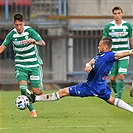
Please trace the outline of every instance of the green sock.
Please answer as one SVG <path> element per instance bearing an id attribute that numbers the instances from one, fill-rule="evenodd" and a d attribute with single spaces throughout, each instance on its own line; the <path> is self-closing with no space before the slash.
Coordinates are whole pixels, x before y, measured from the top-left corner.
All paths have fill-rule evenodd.
<path id="1" fill-rule="evenodd" d="M 30 102 L 30 106 L 29 104 L 28 108 L 30 111 L 34 110 L 34 108 L 32 104 Z"/>
<path id="2" fill-rule="evenodd" d="M 21 95 L 25 95 L 26 97 L 26 89 L 28 89 L 27 85 L 23 84 L 21 84 L 20 87 Z"/>
<path id="3" fill-rule="evenodd" d="M 25 95 L 26 97 L 27 94 L 26 89 L 28 89 L 27 85 L 23 84 L 21 86 L 20 84 L 21 95 Z M 34 108 L 32 104 L 30 102 L 30 106 L 29 104 L 28 108 L 30 111 L 34 110 Z"/>
<path id="4" fill-rule="evenodd" d="M 122 80 L 118 80 L 117 85 L 117 91 L 118 93 L 117 98 L 121 99 L 123 91 L 124 91 L 124 81 Z"/>
<path id="5" fill-rule="evenodd" d="M 116 94 L 117 92 L 117 88 L 116 90 L 117 85 L 116 82 L 110 82 L 111 87 Z"/>

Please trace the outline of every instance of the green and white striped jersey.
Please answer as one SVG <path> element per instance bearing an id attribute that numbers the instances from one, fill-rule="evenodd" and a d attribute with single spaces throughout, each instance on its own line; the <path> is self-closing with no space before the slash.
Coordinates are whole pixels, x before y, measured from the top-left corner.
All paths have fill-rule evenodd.
<path id="1" fill-rule="evenodd" d="M 115 23 L 115 21 L 110 22 L 105 26 L 102 36 L 105 37 L 109 37 L 111 38 L 113 43 L 112 47 L 112 51 L 115 52 L 120 52 L 125 51 L 130 49 L 129 40 L 130 37 L 131 39 L 132 35 L 132 25 L 131 27 L 130 23 L 127 22 L 122 20 L 122 22 L 120 26 L 117 26 Z M 127 59 L 130 57 L 124 57 L 124 59 L 128 58 Z"/>
<path id="2" fill-rule="evenodd" d="M 109 22 L 105 27 L 102 35 L 104 37 L 108 37 L 112 38 L 113 43 L 112 50 L 112 51 L 116 52 L 117 51 L 129 50 L 130 48 L 129 42 L 129 38 L 133 37 L 132 36 L 132 29 L 131 25 L 127 22 L 126 21 L 122 21 L 122 24 L 119 26 L 118 27 L 115 23 L 115 21 L 111 21 L 113 22 Z"/>
<path id="3" fill-rule="evenodd" d="M 33 68 L 39 66 L 41 64 L 43 64 L 42 60 L 40 56 L 40 52 L 37 45 L 33 44 L 30 44 L 28 41 L 28 39 L 32 38 L 36 40 L 37 41 L 43 40 L 42 39 L 38 33 L 32 28 L 28 26 L 24 26 L 24 31 L 20 34 L 18 34 L 15 28 L 9 32 L 5 39 L 3 43 L 6 47 L 10 45 L 12 43 L 15 54 L 15 66 L 18 67 L 29 68 Z"/>

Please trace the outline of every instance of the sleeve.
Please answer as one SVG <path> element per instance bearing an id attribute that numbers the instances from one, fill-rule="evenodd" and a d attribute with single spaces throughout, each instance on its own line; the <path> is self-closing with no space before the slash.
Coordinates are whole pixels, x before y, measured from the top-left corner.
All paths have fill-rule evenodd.
<path id="1" fill-rule="evenodd" d="M 131 30 L 133 30 L 131 25 L 132 24 L 128 23 L 129 33 L 129 38 L 132 38 L 132 35 L 133 31 Z"/>
<path id="2" fill-rule="evenodd" d="M 107 52 L 105 57 L 106 59 L 104 60 L 107 60 L 109 62 L 115 62 L 116 61 L 115 58 L 115 53 L 111 51 Z"/>
<path id="3" fill-rule="evenodd" d="M 7 47 L 11 44 L 12 40 L 12 36 L 11 32 L 9 33 L 8 33 L 3 42 L 3 44 L 6 48 Z"/>
<path id="4" fill-rule="evenodd" d="M 104 28 L 102 35 L 102 37 L 106 38 L 106 37 L 110 36 L 108 34 L 108 23 Z"/>
<path id="5" fill-rule="evenodd" d="M 115 62 L 116 61 L 115 58 L 115 53 L 111 51 L 110 54 L 110 59 L 109 57 L 110 61 Z"/>
<path id="6" fill-rule="evenodd" d="M 36 32 L 38 31 L 36 31 L 32 28 L 29 29 L 30 35 L 31 37 L 37 41 L 38 41 L 42 40 L 41 36 Z"/>

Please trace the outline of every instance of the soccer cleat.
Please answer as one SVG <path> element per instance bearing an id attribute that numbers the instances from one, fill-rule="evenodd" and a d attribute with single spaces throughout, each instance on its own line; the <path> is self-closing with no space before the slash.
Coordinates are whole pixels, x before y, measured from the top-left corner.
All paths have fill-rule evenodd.
<path id="1" fill-rule="evenodd" d="M 37 116 L 37 114 L 35 110 L 32 110 L 30 113 L 30 117 L 32 118 L 36 118 Z"/>
<path id="2" fill-rule="evenodd" d="M 130 91 L 130 96 L 133 97 L 133 88 L 131 88 Z"/>
<path id="3" fill-rule="evenodd" d="M 36 98 L 35 94 L 31 93 L 32 94 L 27 93 L 27 96 L 30 102 L 33 103 L 35 102 L 35 96 Z"/>

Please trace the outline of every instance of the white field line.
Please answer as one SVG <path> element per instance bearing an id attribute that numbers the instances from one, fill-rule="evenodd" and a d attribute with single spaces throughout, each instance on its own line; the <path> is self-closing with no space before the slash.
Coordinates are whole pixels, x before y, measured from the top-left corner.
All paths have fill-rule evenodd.
<path id="1" fill-rule="evenodd" d="M 122 127 L 123 125 L 76 125 L 74 126 L 75 125 L 71 126 L 73 125 L 70 125 L 66 126 L 44 126 L 41 128 L 97 128 L 102 127 L 100 128 L 105 127 Z M 6 128 L 0 128 L 0 130 L 5 130 L 14 129 L 10 127 L 11 128 L 7 127 L 4 127 Z M 22 129 L 26 128 L 24 129 L 32 128 L 34 127 L 20 127 L 18 128 L 24 128 Z M 125 125 L 123 126 L 131 126 L 129 125 Z"/>

